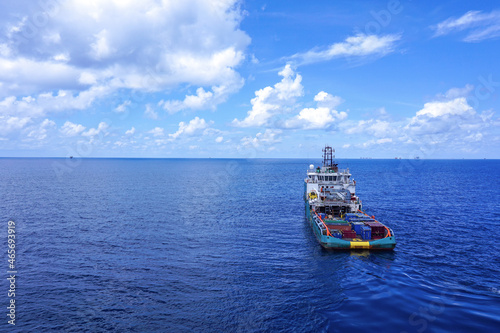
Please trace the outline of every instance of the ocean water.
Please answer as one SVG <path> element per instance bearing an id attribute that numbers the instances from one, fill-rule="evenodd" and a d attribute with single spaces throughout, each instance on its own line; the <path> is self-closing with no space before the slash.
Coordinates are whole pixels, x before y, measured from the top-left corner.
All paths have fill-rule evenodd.
<path id="1" fill-rule="evenodd" d="M 349 332 L 493 332 L 500 330 L 500 160 L 339 160 L 340 167 L 349 167 L 366 211 L 393 229 L 399 242 L 394 252 L 334 252 L 322 250 L 304 217 L 303 180 L 310 163 L 319 164 L 318 160 L 274 159 L 9 159 L 0 159 L 0 220 L 2 224 L 0 301 L 5 314 L 1 315 L 0 331 L 13 330 L 6 316 L 8 303 L 7 220 L 16 222 L 16 329 L 25 332 L 105 332 Z"/>

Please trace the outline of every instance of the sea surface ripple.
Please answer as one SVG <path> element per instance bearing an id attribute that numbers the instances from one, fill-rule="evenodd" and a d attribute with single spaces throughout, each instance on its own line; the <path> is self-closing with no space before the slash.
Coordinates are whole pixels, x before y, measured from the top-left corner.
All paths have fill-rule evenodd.
<path id="1" fill-rule="evenodd" d="M 320 247 L 304 217 L 303 180 L 310 163 L 320 164 L 318 160 L 279 159 L 15 159 L 1 158 L 0 163 L 0 217 L 6 234 L 6 221 L 15 220 L 17 229 L 17 328 L 23 331 L 100 332 L 109 331 L 126 332 L 348 332 L 491 332 L 500 330 L 500 160 L 339 160 L 340 167 L 349 167 L 366 211 L 393 229 L 398 242 L 394 252 L 330 252 Z M 6 307 L 7 280 L 2 278 L 0 302 Z M 4 264 L 0 269 L 7 271 L 6 241 L 4 236 Z M 5 317 L 0 329 L 8 328 Z"/>

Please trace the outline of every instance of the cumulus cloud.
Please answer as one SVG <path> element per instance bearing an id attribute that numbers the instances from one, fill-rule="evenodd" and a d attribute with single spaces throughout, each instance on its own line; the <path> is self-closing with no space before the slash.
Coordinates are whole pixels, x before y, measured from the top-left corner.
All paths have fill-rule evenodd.
<path id="1" fill-rule="evenodd" d="M 228 82 L 224 85 L 217 86 L 213 86 L 211 91 L 207 91 L 202 87 L 197 88 L 195 95 L 186 95 L 184 100 L 174 100 L 160 101 L 159 105 L 163 107 L 168 113 L 172 114 L 179 111 L 187 109 L 192 110 L 215 110 L 218 105 L 226 101 L 229 95 L 239 90 L 243 86 L 244 80 L 236 77 L 234 82 Z"/>
<path id="2" fill-rule="evenodd" d="M 22 129 L 28 124 L 32 121 L 30 117 L 22 117 L 8 116 L 0 115 L 0 136 L 4 136 L 6 134 Z"/>
<path id="3" fill-rule="evenodd" d="M 98 135 L 105 135 L 107 134 L 107 130 L 109 127 L 109 125 L 105 122 L 100 122 L 97 128 L 91 128 L 87 131 L 82 133 L 82 136 L 89 137 L 94 137 Z"/>
<path id="4" fill-rule="evenodd" d="M 191 136 L 196 135 L 201 133 L 210 126 L 211 122 L 207 122 L 203 119 L 198 118 L 200 117 L 196 117 L 187 123 L 180 121 L 178 130 L 174 133 L 169 135 L 170 138 L 175 140 L 181 136 Z"/>
<path id="5" fill-rule="evenodd" d="M 476 111 L 469 105 L 465 97 L 458 97 L 448 101 L 437 101 L 426 103 L 424 104 L 424 108 L 417 112 L 415 116 L 411 118 L 409 122 L 404 129 L 411 134 L 435 134 L 459 130 L 462 125 L 468 125 L 477 122 L 479 118 Z"/>
<path id="6" fill-rule="evenodd" d="M 172 113 L 185 109 L 194 109 L 192 110 L 202 109 L 208 106 L 210 102 L 214 97 L 214 92 L 206 91 L 201 87 L 196 90 L 196 95 L 187 95 L 183 101 L 178 100 L 170 101 L 161 101 L 160 104 L 167 112 Z"/>
<path id="7" fill-rule="evenodd" d="M 367 148 L 368 148 L 375 145 L 382 145 L 388 143 L 392 143 L 394 139 L 390 138 L 384 138 L 382 139 L 372 139 L 362 143 L 363 144 L 358 145 L 358 147 Z M 346 148 L 345 146 L 344 148 Z"/>
<path id="8" fill-rule="evenodd" d="M 236 0 L 189 0 L 180 2 L 172 0 L 119 1 L 115 0 L 89 1 L 69 0 L 62 2 L 41 2 L 35 7 L 42 6 L 41 14 L 47 23 L 35 25 L 33 13 L 34 3 L 21 4 L 15 8 L 16 15 L 2 15 L 0 26 L 6 33 L 0 47 L 0 83 L 3 87 L 1 98 L 20 95 L 33 96 L 49 91 L 66 90 L 75 92 L 89 89 L 96 86 L 108 87 L 107 93 L 120 89 L 136 89 L 149 92 L 175 88 L 181 83 L 201 87 L 211 87 L 215 104 L 225 99 L 236 83 L 242 80 L 236 68 L 245 58 L 244 52 L 251 39 L 239 27 L 243 14 Z"/>
<path id="9" fill-rule="evenodd" d="M 500 124 L 497 119 L 492 119 L 495 114 L 491 111 L 487 111 L 479 112 L 469 105 L 465 97 L 458 97 L 448 100 L 441 100 L 425 103 L 423 108 L 417 112 L 414 117 L 410 118 L 405 126 L 401 128 L 401 135 L 399 139 L 403 143 L 419 145 L 422 152 L 427 153 L 440 149 L 444 151 L 470 149 L 497 140 L 498 127 Z"/>
<path id="10" fill-rule="evenodd" d="M 81 74 L 81 70 L 70 65 L 49 59 L 33 59 L 28 56 L 26 58 L 21 55 L 13 56 L 19 52 L 12 51 L 12 56 L 0 56 L 0 82 L 7 88 L 0 92 L 0 97 L 5 97 L 11 95 L 31 95 L 43 92 L 57 90 L 66 90 L 79 87 L 79 81 Z"/>
<path id="11" fill-rule="evenodd" d="M 74 94 L 70 91 L 64 90 L 60 90 L 56 93 L 42 93 L 34 97 L 30 96 L 21 97 L 11 96 L 7 97 L 0 102 L 0 114 L 19 115 L 24 115 L 32 117 L 41 117 L 50 112 L 59 112 L 69 110 L 83 110 L 87 108 L 98 98 L 106 95 L 109 91 L 109 87 L 95 86 L 87 90 Z"/>
<path id="12" fill-rule="evenodd" d="M 480 144 L 489 138 L 494 140 L 499 122 L 494 120 L 494 113 L 490 110 L 479 112 L 468 103 L 466 96 L 473 90 L 473 86 L 467 85 L 462 88 L 452 88 L 445 93 L 437 95 L 433 101 L 425 103 L 421 109 L 415 112 L 415 115 L 404 120 L 394 121 L 386 116 L 382 119 L 375 119 L 361 120 L 357 122 L 344 122 L 341 127 L 344 132 L 349 135 L 356 135 L 357 139 L 366 141 L 345 147 L 369 148 L 375 145 L 386 145 L 393 144 L 417 146 L 420 155 L 432 154 L 439 149 L 460 149 L 464 142 L 476 145 Z"/>
<path id="13" fill-rule="evenodd" d="M 155 128 L 147 132 L 150 134 L 151 134 L 156 137 L 163 137 L 164 135 L 164 129 L 159 127 L 155 127 Z"/>
<path id="14" fill-rule="evenodd" d="M 114 110 L 115 112 L 120 113 L 124 113 L 129 106 L 130 106 L 131 102 L 132 101 L 129 100 L 125 101 L 121 104 L 117 106 Z"/>
<path id="15" fill-rule="evenodd" d="M 282 113 L 287 106 L 294 103 L 296 98 L 303 95 L 303 87 L 301 83 L 302 78 L 298 73 L 297 75 L 288 63 L 283 70 L 277 73 L 284 78 L 272 87 L 268 86 L 255 92 L 256 97 L 251 100 L 252 108 L 247 114 L 246 118 L 242 120 L 234 119 L 232 123 L 234 126 L 241 127 L 247 127 L 268 126 L 273 116 Z"/>
<path id="16" fill-rule="evenodd" d="M 78 135 L 83 132 L 86 128 L 86 127 L 80 124 L 75 124 L 67 120 L 61 128 L 60 131 L 64 136 L 69 137 L 75 136 Z"/>
<path id="17" fill-rule="evenodd" d="M 397 134 L 397 129 L 399 125 L 386 120 L 374 119 L 367 120 L 361 120 L 356 123 L 349 122 L 343 125 L 344 130 L 346 134 L 367 134 L 378 138 Z"/>
<path id="18" fill-rule="evenodd" d="M 424 108 L 416 113 L 417 119 L 420 116 L 426 116 L 431 118 L 435 118 L 450 115 L 462 115 L 467 113 L 471 114 L 475 112 L 474 111 L 467 101 L 465 97 L 458 97 L 452 100 L 444 102 L 431 102 L 424 104 Z"/>
<path id="19" fill-rule="evenodd" d="M 305 108 L 300 111 L 298 115 L 284 122 L 284 127 L 287 128 L 316 129 L 326 129 L 332 126 L 336 122 L 347 118 L 347 113 L 343 111 L 341 112 L 333 109 L 343 102 L 341 98 L 337 96 L 333 96 L 323 91 L 322 91 L 316 95 L 314 99 L 318 103 L 318 108 Z"/>
<path id="20" fill-rule="evenodd" d="M 467 33 L 463 40 L 466 42 L 479 42 L 483 40 L 499 37 L 500 35 L 500 11 L 496 10 L 488 13 L 484 13 L 481 11 L 470 11 L 458 18 L 449 18 L 432 27 L 435 31 L 434 37 L 446 35 L 456 32 L 467 31 Z"/>
<path id="21" fill-rule="evenodd" d="M 31 126 L 30 128 L 27 128 L 27 139 L 25 140 L 32 141 L 42 141 L 46 139 L 48 135 L 49 130 L 50 130 L 57 127 L 54 121 L 47 119 L 45 119 L 39 124 L 35 126 Z"/>
<path id="22" fill-rule="evenodd" d="M 300 74 L 296 74 L 289 63 L 279 74 L 284 78 L 273 86 L 268 86 L 255 92 L 256 97 L 251 100 L 252 109 L 247 112 L 247 117 L 242 120 L 234 119 L 231 125 L 239 127 L 268 127 L 294 129 L 327 129 L 331 128 L 338 122 L 343 120 L 348 116 L 345 111 L 340 112 L 334 109 L 343 102 L 342 98 L 330 94 L 323 91 L 319 92 L 314 98 L 318 108 L 304 108 L 294 117 L 287 119 L 283 119 L 287 113 L 293 112 L 297 98 L 303 96 L 302 78 Z"/>
<path id="23" fill-rule="evenodd" d="M 470 84 L 467 84 L 466 86 L 462 88 L 458 87 L 452 88 L 447 91 L 443 96 L 444 101 L 445 100 L 449 100 L 454 99 L 458 97 L 465 97 L 469 95 L 473 90 L 474 86 Z"/>
<path id="24" fill-rule="evenodd" d="M 154 119 L 154 120 L 158 119 L 158 113 L 154 111 L 153 107 L 149 104 L 147 104 L 146 107 L 144 114 L 144 116 L 150 119 Z"/>
<path id="25" fill-rule="evenodd" d="M 132 127 L 132 128 L 126 131 L 125 134 L 125 135 L 130 136 L 134 135 L 136 131 L 135 127 Z"/>
<path id="26" fill-rule="evenodd" d="M 442 94 L 438 94 L 430 101 L 424 104 L 422 108 L 416 109 L 413 115 L 405 119 L 394 120 L 384 108 L 373 114 L 372 118 L 355 121 L 346 121 L 341 123 L 339 128 L 350 140 L 343 145 L 343 149 L 371 149 L 377 147 L 396 156 L 403 153 L 398 149 L 412 153 L 406 157 L 418 156 L 429 157 L 442 157 L 451 151 L 458 151 L 473 150 L 493 142 L 498 142 L 498 128 L 500 124 L 493 111 L 489 110 L 479 112 L 466 99 L 475 88 L 470 84 L 463 87 L 452 88 Z"/>
<path id="27" fill-rule="evenodd" d="M 217 143 L 221 143 L 222 142 L 224 138 L 221 136 L 220 136 L 216 138 L 215 141 Z"/>
<path id="28" fill-rule="evenodd" d="M 109 44 L 109 37 L 110 39 L 109 33 L 105 28 L 98 33 L 94 35 L 96 41 L 90 45 L 91 50 L 90 53 L 91 57 L 97 60 L 101 60 L 108 57 L 112 55 L 116 50 L 112 48 Z"/>
<path id="29" fill-rule="evenodd" d="M 246 148 L 251 147 L 258 149 L 264 146 L 270 146 L 276 143 L 281 142 L 281 138 L 282 130 L 276 129 L 266 129 L 264 133 L 260 132 L 255 135 L 255 137 L 246 136 L 241 139 L 241 145 Z"/>
<path id="30" fill-rule="evenodd" d="M 342 42 L 332 44 L 327 48 L 322 50 L 318 49 L 314 49 L 303 53 L 298 53 L 288 58 L 302 65 L 325 61 L 344 56 L 360 57 L 372 55 L 384 56 L 394 51 L 395 47 L 395 43 L 401 39 L 401 36 L 392 34 L 381 36 L 374 35 L 358 34 L 358 35 L 348 37 Z"/>

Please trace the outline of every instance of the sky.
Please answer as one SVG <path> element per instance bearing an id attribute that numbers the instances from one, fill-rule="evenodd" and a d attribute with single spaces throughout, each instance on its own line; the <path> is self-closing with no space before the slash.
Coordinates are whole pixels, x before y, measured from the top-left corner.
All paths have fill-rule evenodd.
<path id="1" fill-rule="evenodd" d="M 157 0 L 130 1 L 124 0 L 29 0 L 20 2 L 3 1 L 0 5 L 0 157 L 84 157 L 319 158 L 325 144 L 334 146 L 338 158 L 500 158 L 500 3 L 493 1 L 425 1 L 397 0 L 379 1 L 317 0 L 313 1 Z"/>

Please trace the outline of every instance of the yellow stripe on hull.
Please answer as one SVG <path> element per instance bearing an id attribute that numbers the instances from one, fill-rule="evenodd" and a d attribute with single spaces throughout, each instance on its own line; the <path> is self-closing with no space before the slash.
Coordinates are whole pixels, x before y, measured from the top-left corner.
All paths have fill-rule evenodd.
<path id="1" fill-rule="evenodd" d="M 350 244 L 350 248 L 353 249 L 369 249 L 370 247 L 370 242 L 364 241 L 351 241 Z"/>

